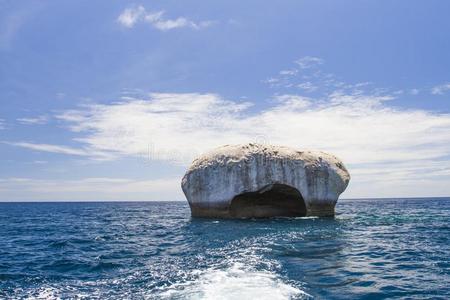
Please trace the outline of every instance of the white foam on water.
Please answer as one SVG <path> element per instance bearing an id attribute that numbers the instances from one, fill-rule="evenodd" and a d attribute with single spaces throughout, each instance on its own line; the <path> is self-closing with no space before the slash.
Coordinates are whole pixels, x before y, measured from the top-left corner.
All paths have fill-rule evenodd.
<path id="1" fill-rule="evenodd" d="M 303 217 L 295 217 L 295 219 L 317 219 L 320 217 L 314 216 L 307 216 Z"/>
<path id="2" fill-rule="evenodd" d="M 51 287 L 41 287 L 30 295 L 29 295 L 24 299 L 31 300 L 60 300 L 61 298 L 59 294 L 59 290 Z"/>
<path id="3" fill-rule="evenodd" d="M 300 299 L 309 298 L 310 296 L 299 288 L 284 282 L 274 273 L 267 271 L 258 271 L 247 268 L 241 263 L 236 263 L 226 269 L 211 269 L 204 271 L 197 271 L 193 274 L 195 279 L 187 282 L 174 284 L 157 296 L 163 299 L 198 299 L 207 300 L 211 299 L 218 300 L 241 300 L 252 299 L 263 300 L 267 299 L 274 300 Z"/>

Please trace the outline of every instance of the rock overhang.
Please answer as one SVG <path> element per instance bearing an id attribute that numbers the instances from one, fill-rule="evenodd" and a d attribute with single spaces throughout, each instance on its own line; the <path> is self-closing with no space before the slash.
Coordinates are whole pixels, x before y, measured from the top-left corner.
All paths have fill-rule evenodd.
<path id="1" fill-rule="evenodd" d="M 247 217 L 266 217 L 283 215 L 292 216 L 289 212 L 289 205 L 294 205 L 294 201 L 303 201 L 305 208 L 304 215 L 313 216 L 329 216 L 334 215 L 334 208 L 339 196 L 346 188 L 350 179 L 350 175 L 342 162 L 336 156 L 320 151 L 301 151 L 287 147 L 249 143 L 238 145 L 226 145 L 215 149 L 195 159 L 182 180 L 182 188 L 191 208 L 192 216 L 197 217 L 222 217 L 226 218 L 241 217 L 246 217 L 246 213 L 233 214 L 233 201 L 240 195 L 254 193 L 247 201 L 255 204 L 253 208 L 247 207 Z M 287 187 L 297 191 L 301 197 L 288 196 L 280 186 Z M 297 209 L 299 216 L 301 210 L 292 206 Z M 287 204 L 281 208 L 282 202 Z"/>

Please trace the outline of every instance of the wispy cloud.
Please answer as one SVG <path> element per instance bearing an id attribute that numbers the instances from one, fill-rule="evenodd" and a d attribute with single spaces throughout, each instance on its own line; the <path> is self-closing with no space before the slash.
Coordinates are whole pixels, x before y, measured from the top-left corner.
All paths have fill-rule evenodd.
<path id="1" fill-rule="evenodd" d="M 162 31 L 166 31 L 178 28 L 189 28 L 198 30 L 199 29 L 206 28 L 214 23 L 211 21 L 205 21 L 195 22 L 185 17 L 178 17 L 174 19 L 164 18 L 165 11 L 148 11 L 142 6 L 133 6 L 125 9 L 119 16 L 117 20 L 121 25 L 125 27 L 130 28 L 134 27 L 137 23 L 142 22 L 147 23 L 151 25 L 155 28 Z"/>
<path id="2" fill-rule="evenodd" d="M 0 119 L 0 130 L 3 130 L 5 127 L 4 128 L 5 124 L 5 123 L 3 119 Z"/>
<path id="3" fill-rule="evenodd" d="M 86 148 L 76 148 L 60 145 L 47 144 L 26 142 L 2 142 L 5 144 L 12 146 L 20 147 L 36 151 L 47 152 L 59 154 L 79 156 L 84 156 L 89 157 L 96 160 L 110 160 L 115 158 L 114 154 L 90 149 Z"/>
<path id="4" fill-rule="evenodd" d="M 22 124 L 27 125 L 42 125 L 47 123 L 49 119 L 48 116 L 44 115 L 40 116 L 28 118 L 18 118 L 17 121 Z"/>
<path id="5" fill-rule="evenodd" d="M 173 186 L 179 186 L 179 178 L 164 178 L 148 180 L 140 179 L 118 178 L 96 178 L 68 179 L 64 180 L 58 179 L 13 178 L 0 178 L 0 200 L 13 201 L 24 201 L 43 200 L 41 195 L 46 195 L 44 200 L 51 201 L 79 201 L 80 199 L 95 200 L 117 200 L 121 201 L 128 200 L 156 200 L 160 201 L 179 200 L 184 199 L 180 189 L 174 190 Z"/>
<path id="6" fill-rule="evenodd" d="M 352 94 L 381 95 L 389 93 L 395 96 L 406 95 L 411 95 L 416 96 L 424 89 L 408 87 L 404 89 L 382 88 L 376 87 L 373 82 L 366 81 L 350 83 L 345 81 L 335 74 L 324 71 L 325 60 L 317 57 L 308 56 L 297 59 L 293 62 L 290 68 L 281 71 L 274 75 L 262 81 L 280 94 L 280 90 L 285 93 L 305 93 L 317 95 L 326 96 L 337 91 L 343 94 Z M 446 90 L 450 89 L 450 83 L 437 86 L 432 89 L 432 94 L 443 94 Z"/>
<path id="7" fill-rule="evenodd" d="M 355 89 L 360 88 L 366 83 L 357 83 L 353 85 L 344 83 L 344 82 L 337 80 L 335 75 L 330 73 L 326 73 L 321 70 L 320 66 L 324 64 L 324 60 L 317 57 L 306 56 L 294 61 L 292 66 L 288 69 L 282 70 L 278 74 L 263 81 L 271 87 L 277 89 L 281 88 L 295 90 L 309 93 L 317 91 L 321 91 L 328 92 L 337 89 Z"/>
<path id="8" fill-rule="evenodd" d="M 312 99 L 305 97 L 297 95 L 289 94 L 282 94 L 284 95 L 280 95 L 274 96 L 274 99 L 282 106 L 289 106 L 297 110 L 302 109 L 313 106 L 311 101 Z"/>
<path id="9" fill-rule="evenodd" d="M 25 142 L 4 142 L 7 144 L 14 146 L 22 147 L 25 148 L 38 151 L 49 152 L 62 154 L 73 155 L 82 156 L 86 156 L 88 155 L 86 151 L 79 149 L 63 146 L 47 144 L 40 144 Z"/>
<path id="10" fill-rule="evenodd" d="M 307 92 L 312 92 L 318 89 L 318 87 L 311 82 L 307 81 L 309 82 L 303 82 L 297 85 L 297 87 Z"/>
<path id="11" fill-rule="evenodd" d="M 120 24 L 126 27 L 131 28 L 139 21 L 145 17 L 146 11 L 144 7 L 142 6 L 137 6 L 139 7 L 128 8 L 123 11 L 119 16 L 117 20 Z"/>
<path id="12" fill-rule="evenodd" d="M 324 60 L 320 58 L 316 57 L 309 56 L 305 56 L 295 61 L 296 64 L 302 69 L 307 69 L 311 68 L 316 67 L 323 64 L 324 62 Z"/>
<path id="13" fill-rule="evenodd" d="M 446 92 L 450 90 L 450 83 L 444 83 L 446 84 L 438 85 L 436 86 L 431 89 L 431 93 L 434 95 L 442 95 L 446 93 Z"/>

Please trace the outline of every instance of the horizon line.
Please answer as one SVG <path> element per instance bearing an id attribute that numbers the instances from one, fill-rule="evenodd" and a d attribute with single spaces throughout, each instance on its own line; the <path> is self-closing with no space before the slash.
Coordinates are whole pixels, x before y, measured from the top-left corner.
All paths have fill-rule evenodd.
<path id="1" fill-rule="evenodd" d="M 122 203 L 127 202 L 131 203 L 144 202 L 187 202 L 187 200 L 16 200 L 0 200 L 0 203 Z M 337 199 L 340 201 L 345 201 L 360 200 L 364 201 L 369 200 L 377 200 L 375 201 L 384 200 L 401 200 L 430 199 L 450 199 L 450 196 L 426 196 L 424 197 L 365 197 L 351 198 L 347 198 Z"/>

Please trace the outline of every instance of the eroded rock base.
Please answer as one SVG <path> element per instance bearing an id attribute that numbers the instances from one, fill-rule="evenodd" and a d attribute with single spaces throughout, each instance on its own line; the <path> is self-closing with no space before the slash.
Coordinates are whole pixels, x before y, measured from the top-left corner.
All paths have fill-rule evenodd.
<path id="1" fill-rule="evenodd" d="M 251 207 L 250 205 L 248 209 L 242 210 L 238 213 L 234 212 L 233 214 L 229 209 L 225 208 L 211 207 L 207 207 L 191 206 L 191 213 L 192 217 L 205 218 L 216 218 L 231 219 L 235 218 L 240 219 L 259 218 L 282 217 L 308 217 L 312 216 L 321 217 L 334 217 L 335 213 L 334 206 L 330 206 L 319 208 L 306 210 L 306 213 L 300 212 L 298 214 L 294 214 L 291 212 L 286 212 L 286 210 L 275 207 L 263 205 L 259 207 Z"/>
<path id="2" fill-rule="evenodd" d="M 305 202 L 298 190 L 290 186 L 279 184 L 275 184 L 267 186 L 259 191 L 243 193 L 233 198 L 229 207 L 207 207 L 191 206 L 192 216 L 195 217 L 235 218 L 257 218 L 280 217 L 326 216 L 334 216 L 334 205 L 322 205 L 319 207 L 311 207 L 307 209 Z"/>
<path id="3" fill-rule="evenodd" d="M 316 204 L 312 205 L 307 208 L 307 216 L 329 217 L 333 217 L 335 214 L 335 203 L 324 203 L 322 204 Z"/>

